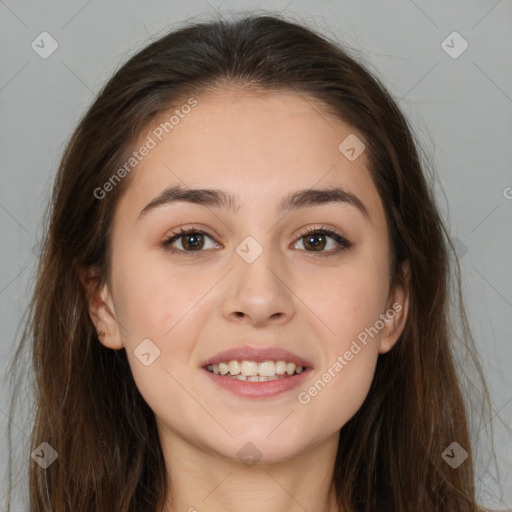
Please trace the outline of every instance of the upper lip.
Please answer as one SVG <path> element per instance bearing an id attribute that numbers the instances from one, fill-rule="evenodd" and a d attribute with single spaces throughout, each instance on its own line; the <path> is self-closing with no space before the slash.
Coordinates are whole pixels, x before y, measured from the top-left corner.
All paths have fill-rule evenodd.
<path id="1" fill-rule="evenodd" d="M 280 360 L 294 363 L 298 366 L 311 367 L 312 365 L 309 361 L 285 349 L 277 347 L 256 347 L 246 345 L 225 350 L 214 355 L 201 363 L 202 368 L 203 367 L 233 360 L 241 361 L 246 360 L 258 362 L 271 361 L 278 361 Z"/>

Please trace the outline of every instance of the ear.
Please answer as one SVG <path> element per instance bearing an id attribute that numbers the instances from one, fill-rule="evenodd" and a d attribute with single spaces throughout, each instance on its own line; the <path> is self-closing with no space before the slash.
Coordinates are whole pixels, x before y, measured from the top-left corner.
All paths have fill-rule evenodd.
<path id="1" fill-rule="evenodd" d="M 120 329 L 120 325 L 117 320 L 112 298 L 110 291 L 107 284 L 99 285 L 99 272 L 95 269 L 89 268 L 85 268 L 80 271 L 80 280 L 85 289 L 88 302 L 88 307 L 89 315 L 97 331 L 99 340 L 105 347 L 117 350 L 124 347 L 122 340 Z"/>
<path id="2" fill-rule="evenodd" d="M 379 351 L 380 355 L 386 353 L 395 345 L 403 331 L 405 326 L 409 308 L 409 294 L 410 272 L 409 261 L 404 261 L 400 270 L 401 275 L 397 282 L 389 294 L 387 308 L 382 317 L 384 323 L 384 327 L 381 332 Z"/>

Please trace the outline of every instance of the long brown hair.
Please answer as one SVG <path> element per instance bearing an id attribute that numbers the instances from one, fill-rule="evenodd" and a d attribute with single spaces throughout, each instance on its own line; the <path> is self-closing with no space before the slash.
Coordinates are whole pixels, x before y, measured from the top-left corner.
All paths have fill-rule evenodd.
<path id="1" fill-rule="evenodd" d="M 326 112 L 356 128 L 364 137 L 371 174 L 386 211 L 392 249 L 392 285 L 403 280 L 402 262 L 410 262 L 410 307 L 405 329 L 391 352 L 380 355 L 371 389 L 359 412 L 341 429 L 334 479 L 341 509 L 349 512 L 422 511 L 450 512 L 479 510 L 475 499 L 473 457 L 469 433 L 469 421 L 455 349 L 468 351 L 482 384 L 484 403 L 490 400 L 461 298 L 460 270 L 447 232 L 434 200 L 432 171 L 421 160 L 417 142 L 397 104 L 378 79 L 370 74 L 349 50 L 306 27 L 278 16 L 261 15 L 191 24 L 165 35 L 136 54 L 115 73 L 89 108 L 68 143 L 57 173 L 29 316 L 16 356 L 28 342 L 31 350 L 36 409 L 31 436 L 31 451 L 45 441 L 59 453 L 57 461 L 44 470 L 30 459 L 29 492 L 33 512 L 158 511 L 166 499 L 167 477 L 153 413 L 135 386 L 124 350 L 110 350 L 100 343 L 88 313 L 87 298 L 78 276 L 85 267 L 99 270 L 100 285 L 110 280 L 109 244 L 113 213 L 120 195 L 130 182 L 127 176 L 101 200 L 93 193 L 113 176 L 150 123 L 188 97 L 230 84 L 256 91 L 291 90 L 320 101 Z M 455 440 L 468 452 L 467 460 L 455 470 L 442 459 L 442 452 Z M 450 291 L 456 290 L 457 308 L 451 309 Z"/>

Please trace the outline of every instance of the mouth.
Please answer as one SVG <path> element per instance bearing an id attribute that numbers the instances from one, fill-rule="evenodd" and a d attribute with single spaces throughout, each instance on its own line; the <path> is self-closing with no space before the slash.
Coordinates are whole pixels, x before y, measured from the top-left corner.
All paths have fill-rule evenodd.
<path id="1" fill-rule="evenodd" d="M 312 363 L 286 350 L 272 347 L 264 349 L 245 346 L 222 352 L 203 362 L 201 366 L 206 375 L 218 386 L 240 396 L 254 398 L 272 397 L 290 390 L 300 385 L 313 371 Z"/>

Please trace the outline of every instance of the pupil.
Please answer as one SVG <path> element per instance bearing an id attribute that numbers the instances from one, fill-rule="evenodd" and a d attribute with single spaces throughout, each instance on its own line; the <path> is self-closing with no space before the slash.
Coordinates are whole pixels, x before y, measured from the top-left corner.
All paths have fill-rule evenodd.
<path id="1" fill-rule="evenodd" d="M 190 234 L 185 237 L 185 242 L 183 245 L 188 249 L 192 248 L 196 248 L 201 245 L 202 237 L 202 235 L 198 233 L 199 234 Z M 188 241 L 193 240 L 196 240 L 191 243 Z"/>
<path id="2" fill-rule="evenodd" d="M 307 237 L 307 241 L 306 246 L 310 243 L 314 250 L 318 250 L 323 248 L 325 244 L 325 240 L 324 236 L 320 234 L 315 234 L 317 235 L 309 235 L 311 236 Z M 321 238 L 322 240 L 320 243 L 316 242 L 318 243 L 310 242 L 313 240 L 318 238 Z"/>

